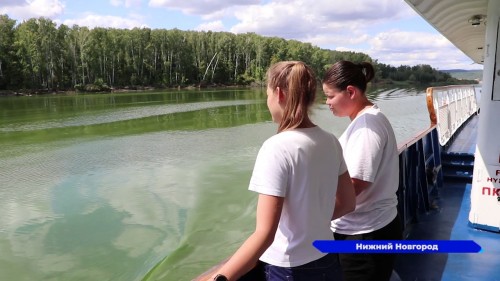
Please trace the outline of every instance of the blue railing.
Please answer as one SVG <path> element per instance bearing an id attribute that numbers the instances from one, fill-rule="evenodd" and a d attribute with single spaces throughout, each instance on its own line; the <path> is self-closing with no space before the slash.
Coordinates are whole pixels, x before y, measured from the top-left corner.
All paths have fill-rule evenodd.
<path id="1" fill-rule="evenodd" d="M 407 226 L 414 222 L 418 221 L 419 215 L 430 211 L 432 207 L 432 201 L 437 192 L 437 188 L 442 187 L 443 181 L 443 175 L 441 167 L 441 148 L 437 131 L 436 126 L 434 125 L 422 132 L 413 139 L 408 141 L 399 147 L 399 160 L 400 176 L 398 194 L 398 210 L 403 225 L 406 231 Z"/>

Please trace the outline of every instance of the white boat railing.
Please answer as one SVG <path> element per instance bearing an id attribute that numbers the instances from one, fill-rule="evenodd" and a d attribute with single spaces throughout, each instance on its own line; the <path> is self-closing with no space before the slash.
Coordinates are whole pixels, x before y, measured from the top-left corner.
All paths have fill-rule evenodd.
<path id="1" fill-rule="evenodd" d="M 427 89 L 427 104 L 431 121 L 431 125 L 436 125 L 439 138 L 439 142 L 441 146 L 445 146 L 454 134 L 469 117 L 476 113 L 479 108 L 476 95 L 476 90 L 480 91 L 480 89 L 473 85 L 459 85 L 455 86 L 433 87 Z"/>
<path id="2" fill-rule="evenodd" d="M 441 158 L 442 147 L 446 146 L 460 127 L 474 114 L 478 111 L 478 101 L 480 97 L 480 88 L 473 85 L 463 85 L 459 86 L 449 86 L 428 88 L 426 98 L 431 121 L 430 126 L 402 144 L 398 144 L 399 156 L 399 167 L 398 210 L 403 223 L 403 228 L 406 234 L 409 230 L 408 226 L 412 224 L 422 214 L 431 211 L 433 207 L 433 202 L 437 189 L 443 186 L 444 175 Z"/>

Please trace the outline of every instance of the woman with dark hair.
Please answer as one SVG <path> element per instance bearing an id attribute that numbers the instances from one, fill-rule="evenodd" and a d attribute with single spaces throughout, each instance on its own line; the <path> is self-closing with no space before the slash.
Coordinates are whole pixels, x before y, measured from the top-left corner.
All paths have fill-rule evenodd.
<path id="1" fill-rule="evenodd" d="M 265 141 L 258 154 L 248 189 L 258 193 L 255 230 L 223 266 L 213 271 L 210 280 L 237 280 L 248 272 L 258 264 L 265 271 L 265 280 L 309 280 L 343 280 L 337 254 L 325 254 L 316 249 L 312 244 L 314 240 L 333 240 L 330 228 L 330 221 L 354 210 L 354 192 L 343 156 L 341 147 L 336 137 L 317 126 L 310 120 L 308 112 L 315 99 L 317 81 L 311 68 L 302 62 L 296 61 L 286 61 L 273 64 L 267 72 L 267 104 L 274 122 L 278 124 L 278 133 Z"/>
<path id="2" fill-rule="evenodd" d="M 336 240 L 402 240 L 402 230 L 397 209 L 398 200 L 396 194 L 399 182 L 399 168 L 397 144 L 393 129 L 387 118 L 374 103 L 369 100 L 366 95 L 367 85 L 374 77 L 374 68 L 369 62 L 357 63 L 346 61 L 339 61 L 330 67 L 323 78 L 323 90 L 326 96 L 326 103 L 336 117 L 349 117 L 351 122 L 339 139 L 343 149 L 344 156 L 356 195 L 356 207 L 355 211 L 333 221 L 331 225 Z M 389 280 L 394 266 L 396 255 L 392 254 L 339 254 L 345 280 L 374 280 L 378 281 Z"/>

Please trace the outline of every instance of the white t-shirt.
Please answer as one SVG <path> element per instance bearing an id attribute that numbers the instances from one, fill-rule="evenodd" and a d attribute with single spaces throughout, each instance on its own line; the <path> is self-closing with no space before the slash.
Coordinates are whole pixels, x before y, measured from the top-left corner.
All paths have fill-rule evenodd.
<path id="1" fill-rule="evenodd" d="M 392 127 L 387 119 L 376 105 L 367 109 L 354 119 L 339 139 L 342 146 L 350 177 L 372 183 L 369 187 L 356 197 L 356 210 L 332 222 L 332 230 L 337 233 L 351 235 L 373 232 L 389 224 L 397 216 L 397 191 L 399 183 L 399 162 L 396 139 Z"/>
<path id="2" fill-rule="evenodd" d="M 273 243 L 260 258 L 263 262 L 282 267 L 295 267 L 318 259 L 326 255 L 315 248 L 312 244 L 314 240 L 333 240 L 330 224 L 334 208 L 338 181 L 338 176 L 346 172 L 347 168 L 342 155 L 342 149 L 336 137 L 316 126 L 311 128 L 297 129 L 282 132 L 273 136 L 264 142 L 258 154 L 248 189 L 263 194 L 284 197 L 284 203 L 277 231 Z"/>

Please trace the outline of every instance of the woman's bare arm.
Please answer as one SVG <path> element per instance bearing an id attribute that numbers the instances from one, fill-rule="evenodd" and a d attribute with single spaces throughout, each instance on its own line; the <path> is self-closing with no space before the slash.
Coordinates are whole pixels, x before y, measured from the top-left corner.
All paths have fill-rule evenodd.
<path id="1" fill-rule="evenodd" d="M 332 220 L 340 217 L 355 210 L 356 202 L 355 196 L 356 198 L 355 191 L 349 174 L 350 173 L 346 172 L 338 177 L 338 185 L 337 189 L 336 198 L 335 208 L 332 216 Z"/>

